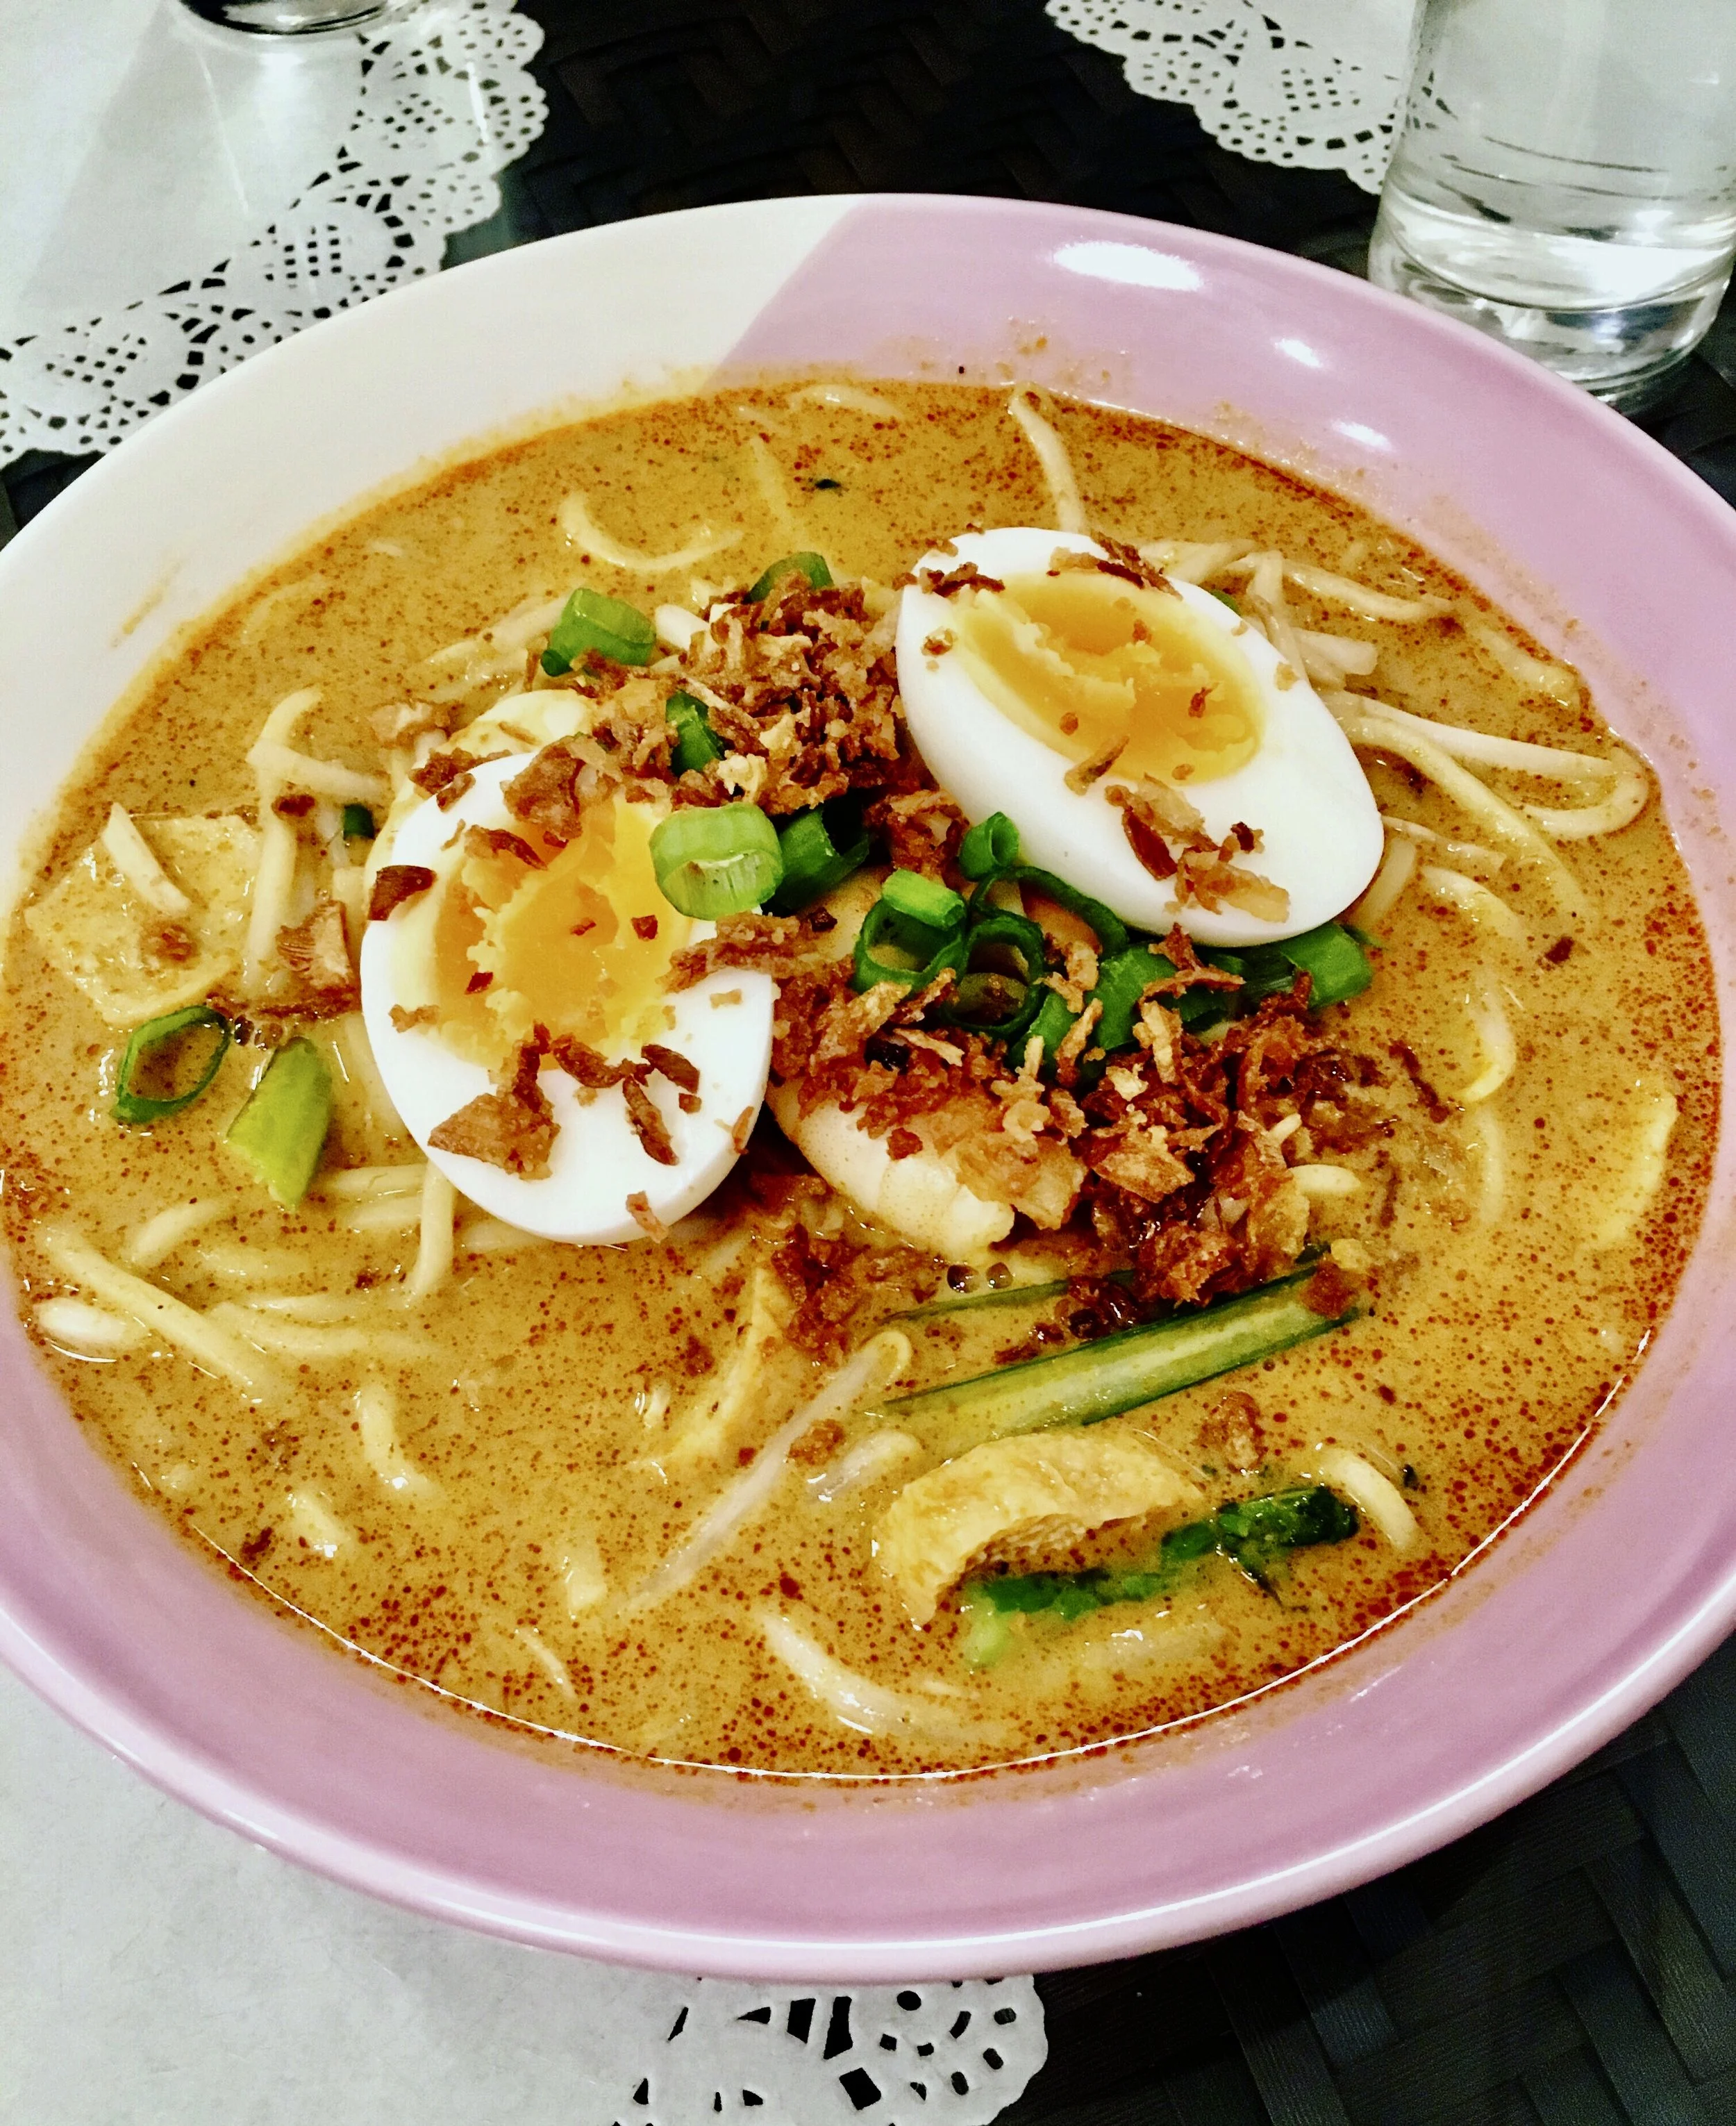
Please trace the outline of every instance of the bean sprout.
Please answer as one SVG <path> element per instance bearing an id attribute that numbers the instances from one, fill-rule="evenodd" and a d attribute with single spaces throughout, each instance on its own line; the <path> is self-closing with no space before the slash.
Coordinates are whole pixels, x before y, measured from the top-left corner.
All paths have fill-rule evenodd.
<path id="1" fill-rule="evenodd" d="M 999 1722 L 973 1721 L 877 1682 L 846 1666 L 785 1615 L 762 1610 L 756 1619 L 769 1647 L 815 1698 L 846 1727 L 866 1734 L 903 1733 L 955 1740 L 966 1732 L 987 1741 L 1001 1732 Z"/>
<path id="2" fill-rule="evenodd" d="M 1380 818 L 1389 832 L 1403 835 L 1421 844 L 1437 844 L 1449 860 L 1476 869 L 1494 872 L 1502 869 L 1507 860 L 1505 854 L 1476 843 L 1452 839 L 1422 824 L 1396 815 L 1383 812 Z"/>
<path id="3" fill-rule="evenodd" d="M 1165 539 L 1142 543 L 1138 550 L 1144 561 L 1176 580 L 1202 584 L 1252 552 L 1255 542 L 1243 538 L 1205 542 L 1174 539 Z"/>
<path id="4" fill-rule="evenodd" d="M 1416 1519 L 1397 1486 L 1364 1457 L 1341 1446 L 1328 1446 L 1317 1450 L 1313 1458 L 1314 1472 L 1323 1480 L 1347 1494 L 1396 1551 L 1405 1552 L 1414 1545 L 1421 1534 Z"/>
<path id="5" fill-rule="evenodd" d="M 1504 1212 L 1507 1191 L 1507 1138 L 1504 1127 L 1498 1113 L 1485 1103 L 1465 1118 L 1466 1139 L 1478 1161 L 1478 1193 L 1475 1212 L 1479 1222 L 1488 1226 L 1498 1223 Z"/>
<path id="6" fill-rule="evenodd" d="M 902 418 L 899 409 L 885 397 L 853 386 L 837 384 L 815 384 L 788 393 L 785 403 L 793 406 L 803 401 L 851 410 L 872 420 L 899 421 Z"/>
<path id="7" fill-rule="evenodd" d="M 684 1541 L 642 1582 L 628 1604 L 633 1613 L 643 1613 L 677 1593 L 727 1547 L 740 1528 L 767 1505 L 783 1475 L 791 1447 L 815 1424 L 844 1414 L 896 1377 L 911 1362 L 911 1345 L 901 1331 L 883 1330 L 857 1351 L 821 1390 L 784 1424 L 760 1449 L 751 1467 L 725 1490 L 695 1524 Z"/>
<path id="8" fill-rule="evenodd" d="M 1058 530 L 1068 533 L 1085 533 L 1089 527 L 1069 454 L 1057 430 L 1037 408 L 1034 394 L 1028 386 L 1015 389 L 1007 409 L 1022 429 L 1038 458 L 1054 506 Z"/>
<path id="9" fill-rule="evenodd" d="M 1448 600 L 1432 595 L 1403 597 L 1380 591 L 1347 578 L 1306 565 L 1280 559 L 1284 575 L 1295 587 L 1325 602 L 1340 604 L 1366 619 L 1399 623 L 1413 622 L 1440 616 L 1451 610 Z"/>

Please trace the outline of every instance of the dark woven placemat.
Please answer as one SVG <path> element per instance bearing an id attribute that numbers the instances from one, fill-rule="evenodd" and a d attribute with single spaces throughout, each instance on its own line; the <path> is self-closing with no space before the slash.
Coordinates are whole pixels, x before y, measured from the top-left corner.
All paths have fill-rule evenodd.
<path id="1" fill-rule="evenodd" d="M 1736 1640 L 1653 1713 L 1573 1774 L 1474 1835 L 1345 1897 L 1201 1947 L 1044 1977 L 1051 2057 L 1003 2126 L 1719 2126 L 1736 2115 Z M 549 32 L 538 70 L 551 106 L 545 135 L 504 177 L 502 211 L 451 243 L 448 262 L 592 224 L 738 198 L 870 189 L 960 191 L 1061 200 L 1205 227 L 1360 271 L 1373 203 L 1343 177 L 1252 164 L 1216 148 L 1187 110 L 1135 96 L 1113 59 L 1068 39 L 1026 0 L 521 0 Z M 1669 404 L 1644 425 L 1736 504 L 1736 306 L 1729 306 Z M 89 462 L 35 454 L 3 470 L 0 535 L 35 513 Z"/>

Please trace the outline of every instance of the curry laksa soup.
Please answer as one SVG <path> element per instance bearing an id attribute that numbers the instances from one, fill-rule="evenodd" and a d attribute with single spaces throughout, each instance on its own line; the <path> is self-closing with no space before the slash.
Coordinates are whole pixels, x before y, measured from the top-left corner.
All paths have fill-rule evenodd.
<path id="1" fill-rule="evenodd" d="M 1149 419 L 1027 391 L 800 380 L 616 411 L 463 465 L 366 512 L 220 612 L 110 721 L 64 794 L 6 947 L 2 1206 L 21 1309 L 76 1418 L 182 1538 L 250 1591 L 445 1701 L 574 1748 L 771 1773 L 889 1777 L 1043 1759 L 1198 1719 L 1319 1664 L 1460 1571 L 1583 1443 L 1639 1363 L 1696 1236 L 1714 1145 L 1718 1035 L 1704 934 L 1648 769 L 1613 739 L 1577 678 L 1392 528 L 1260 462 Z"/>

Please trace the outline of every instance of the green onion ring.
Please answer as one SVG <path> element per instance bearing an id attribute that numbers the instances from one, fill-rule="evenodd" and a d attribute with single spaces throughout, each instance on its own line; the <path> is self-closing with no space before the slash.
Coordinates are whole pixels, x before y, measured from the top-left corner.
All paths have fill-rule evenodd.
<path id="1" fill-rule="evenodd" d="M 839 886 L 867 861 L 874 846 L 871 837 L 860 829 L 860 807 L 847 799 L 833 799 L 820 807 L 794 815 L 780 829 L 779 839 L 785 873 L 773 904 L 775 912 L 784 914 L 796 913 Z"/>
<path id="2" fill-rule="evenodd" d="M 965 971 L 958 989 L 942 1007 L 942 1015 L 950 1023 L 1011 1044 L 1026 1033 L 1035 1019 L 1045 997 L 1055 994 L 1043 984 L 1045 942 L 1040 927 L 1029 919 L 1007 909 L 988 915 L 968 933 Z M 972 996 L 965 985 L 985 971 L 974 966 L 979 952 L 991 946 L 1013 951 L 1023 962 L 1022 994 L 1015 1007 L 998 1018 L 987 1021 L 971 1009 Z"/>
<path id="3" fill-rule="evenodd" d="M 1004 874 L 1019 861 L 1020 846 L 1018 830 L 1014 822 L 1003 812 L 996 812 L 970 828 L 965 836 L 959 852 L 959 867 L 967 879 L 986 881 Z"/>
<path id="4" fill-rule="evenodd" d="M 894 871 L 884 883 L 881 896 L 901 915 L 936 931 L 949 932 L 963 926 L 967 907 L 963 897 L 941 882 L 917 872 L 901 869 Z"/>
<path id="5" fill-rule="evenodd" d="M 1003 880 L 1034 886 L 1045 895 L 1086 922 L 1097 937 L 1100 957 L 1111 957 L 1126 951 L 1131 940 L 1125 923 L 1108 907 L 1045 869 L 1023 864 L 1012 864 L 982 876 L 970 899 L 971 922 L 986 919 L 993 906 L 987 898 L 990 887 Z"/>
<path id="6" fill-rule="evenodd" d="M 665 705 L 665 717 L 676 735 L 672 763 L 677 774 L 700 770 L 724 755 L 726 747 L 712 730 L 702 703 L 682 690 L 670 695 Z"/>
<path id="7" fill-rule="evenodd" d="M 762 602 L 781 578 L 793 572 L 802 574 L 814 590 L 833 588 L 834 580 L 826 561 L 820 555 L 809 550 L 786 555 L 771 563 L 746 593 L 748 602 Z"/>
<path id="8" fill-rule="evenodd" d="M 657 636 L 652 622 L 634 607 L 582 586 L 573 590 L 552 631 L 540 661 L 543 671 L 550 676 L 562 676 L 584 654 L 593 652 L 622 665 L 639 666 L 650 663 L 658 653 Z"/>
<path id="9" fill-rule="evenodd" d="M 120 1065 L 112 1113 L 116 1119 L 129 1124 L 149 1122 L 178 1113 L 210 1089 L 233 1039 L 228 1020 L 206 1004 L 196 1004 L 146 1022 L 130 1034 Z M 219 1028 L 220 1035 L 196 1083 L 186 1093 L 163 1098 L 154 1098 L 133 1091 L 134 1080 L 147 1056 L 170 1041 L 200 1026 Z"/>
<path id="10" fill-rule="evenodd" d="M 861 992 L 888 980 L 913 990 L 924 988 L 948 968 L 961 969 L 968 945 L 963 928 L 943 933 L 903 917 L 884 897 L 874 902 L 857 934 L 853 950 L 853 987 Z M 918 964 L 901 966 L 882 960 L 878 954 L 887 943 L 921 957 Z"/>
<path id="11" fill-rule="evenodd" d="M 783 879 L 784 867 L 776 829 L 767 815 L 751 803 L 738 802 L 719 807 L 691 807 L 673 812 L 654 829 L 650 838 L 650 853 L 658 882 L 666 899 L 682 914 L 702 921 L 757 908 L 774 894 Z"/>

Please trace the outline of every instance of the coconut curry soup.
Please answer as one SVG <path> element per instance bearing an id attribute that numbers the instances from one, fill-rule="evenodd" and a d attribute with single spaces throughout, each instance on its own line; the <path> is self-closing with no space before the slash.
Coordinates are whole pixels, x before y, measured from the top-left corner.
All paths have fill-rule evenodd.
<path id="1" fill-rule="evenodd" d="M 5 1221 L 24 1315 L 77 1420 L 184 1540 L 256 1594 L 460 1708 L 629 1756 L 779 1773 L 881 1777 L 1044 1758 L 1197 1718 L 1322 1661 L 1460 1570 L 1584 1441 L 1644 1353 L 1695 1237 L 1713 1146 L 1718 1033 L 1702 931 L 1647 768 L 1615 741 L 1578 680 L 1420 550 L 1352 506 L 1215 443 L 1130 414 L 1004 389 L 796 382 L 619 411 L 498 451 L 371 508 L 216 616 L 103 730 L 65 792 L 7 941 L 1 1055 Z"/>

